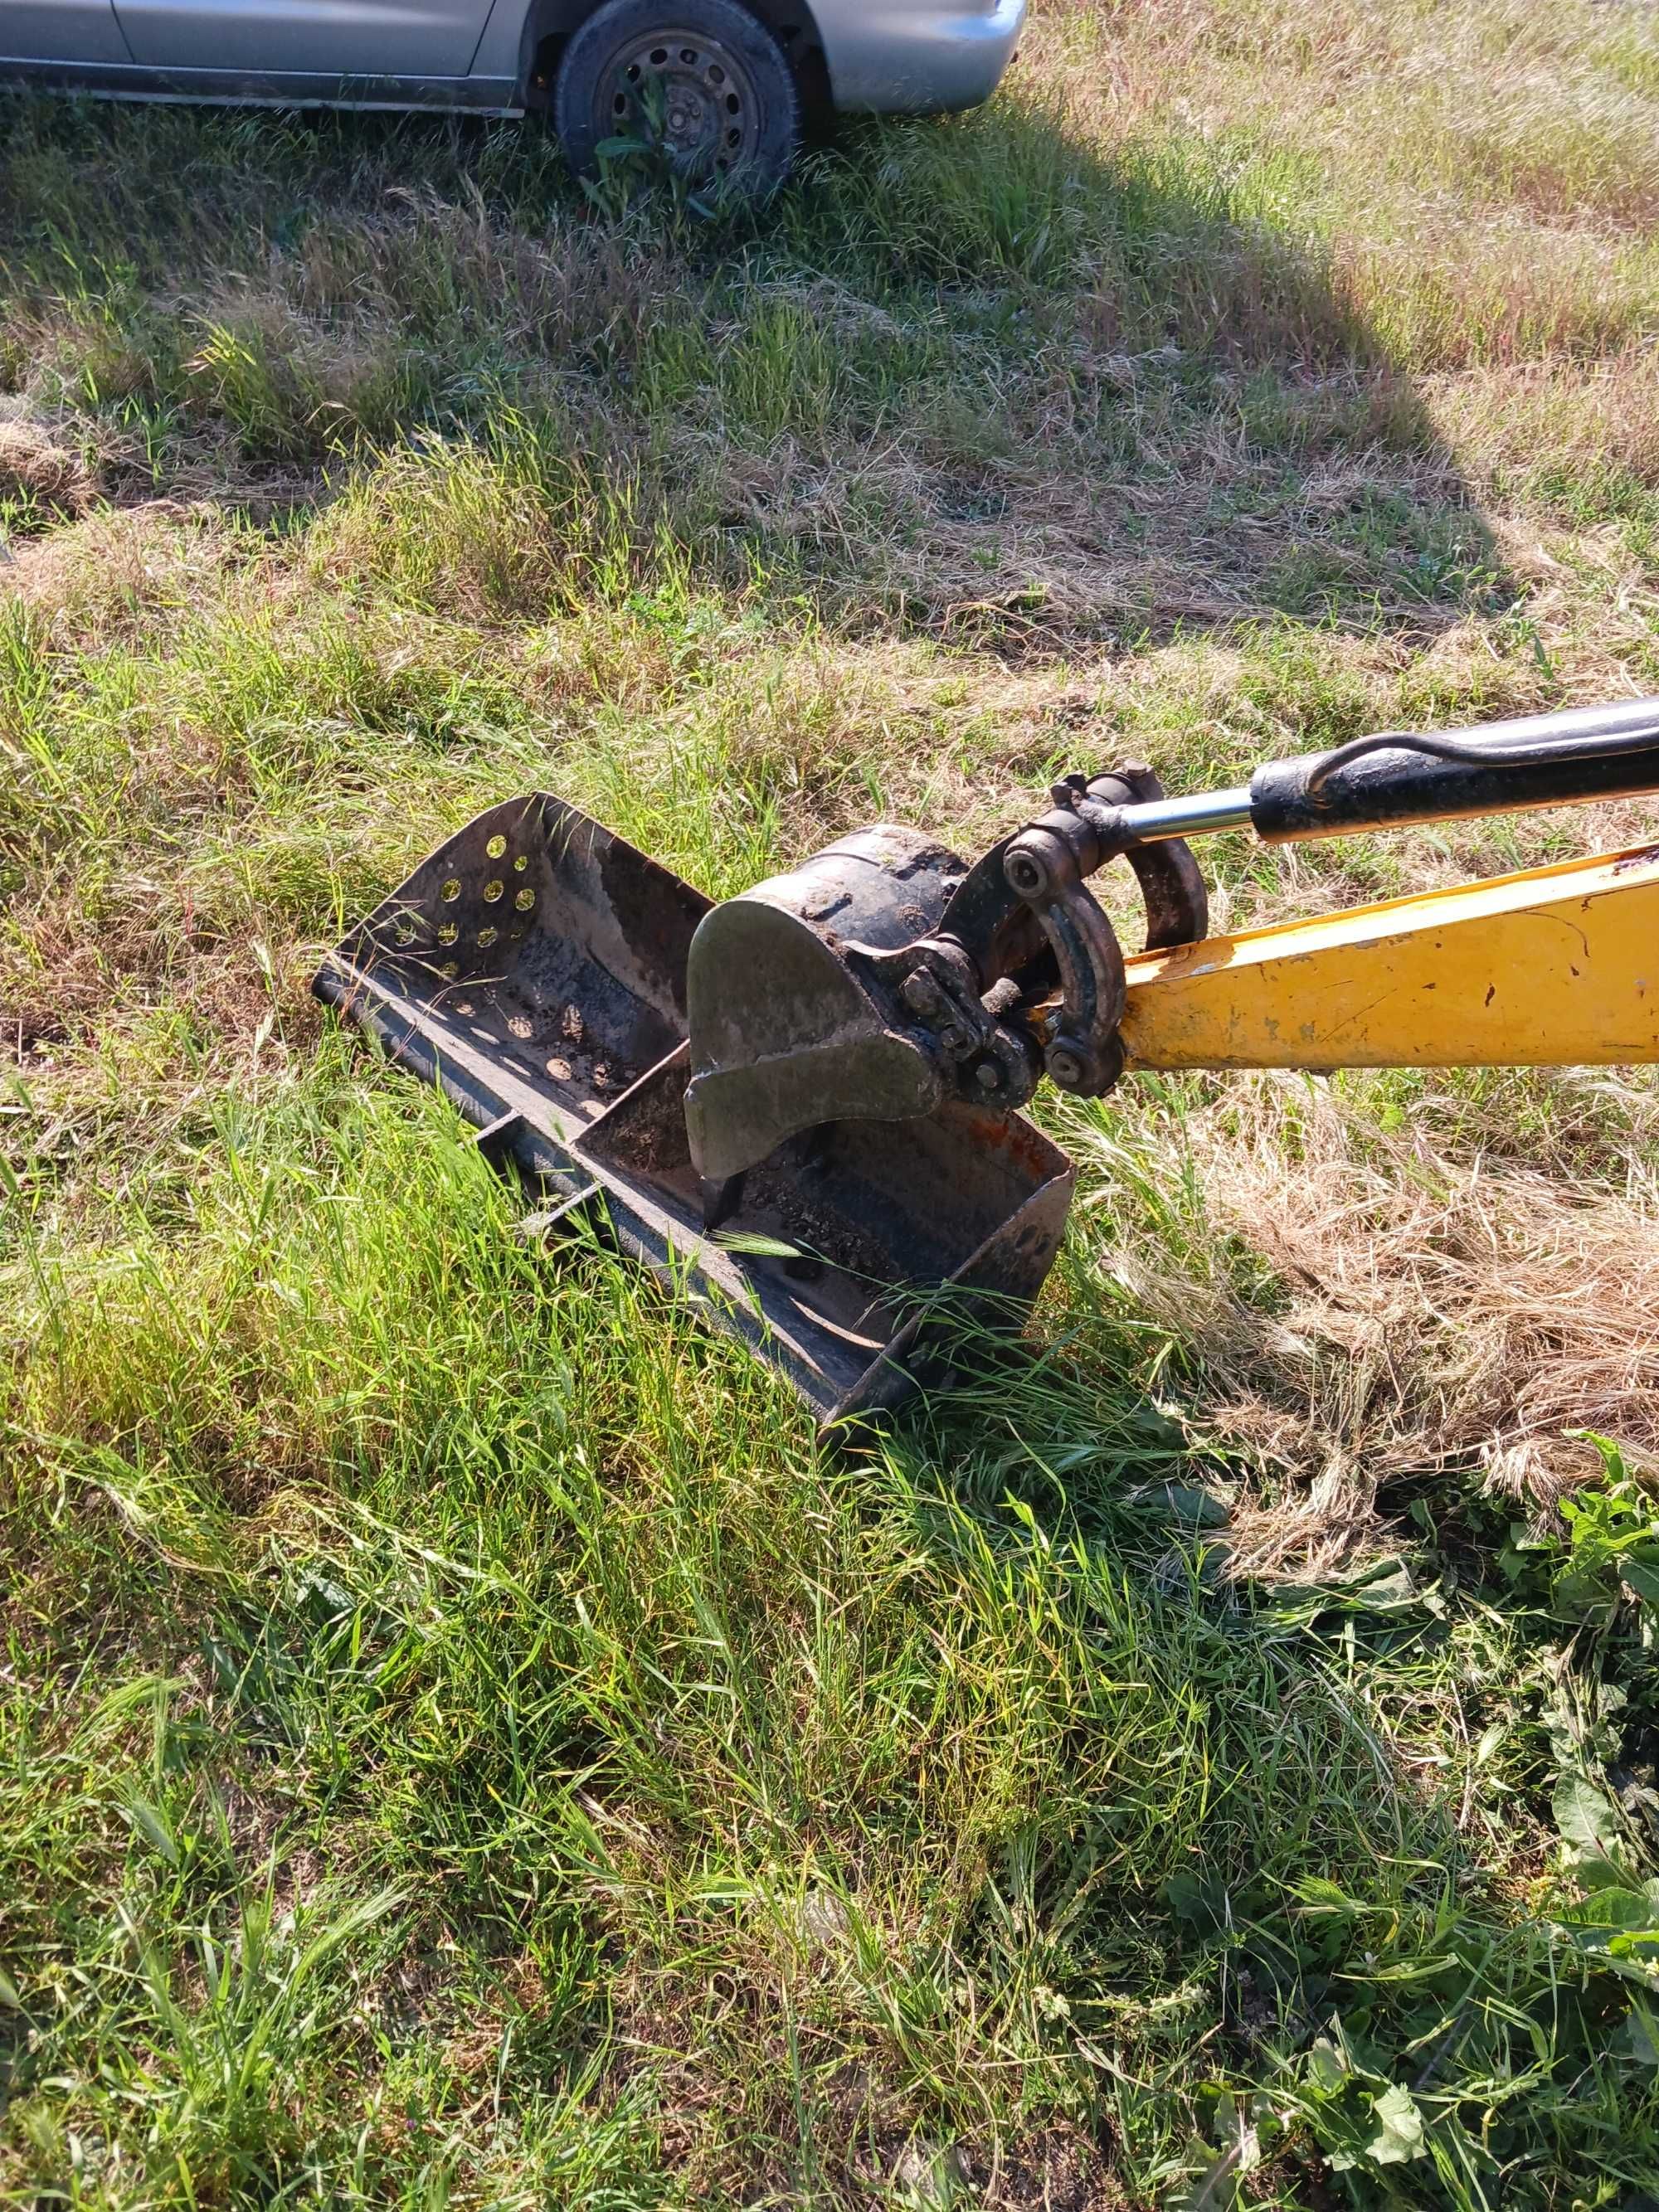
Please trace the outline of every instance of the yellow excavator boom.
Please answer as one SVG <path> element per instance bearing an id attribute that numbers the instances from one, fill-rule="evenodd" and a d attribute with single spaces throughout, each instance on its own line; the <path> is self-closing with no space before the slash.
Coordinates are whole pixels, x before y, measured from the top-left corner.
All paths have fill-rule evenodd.
<path id="1" fill-rule="evenodd" d="M 1121 1034 L 1131 1069 L 1282 1067 L 1318 1071 L 1364 1066 L 1625 1064 L 1659 1061 L 1659 845 L 1528 871 L 1130 957 Z"/>

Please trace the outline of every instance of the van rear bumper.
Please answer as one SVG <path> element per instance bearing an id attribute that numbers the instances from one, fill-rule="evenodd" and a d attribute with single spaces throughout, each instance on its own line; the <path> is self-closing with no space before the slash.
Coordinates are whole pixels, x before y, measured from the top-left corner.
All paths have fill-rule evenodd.
<path id="1" fill-rule="evenodd" d="M 872 6 L 870 0 L 816 0 L 814 13 L 828 67 L 834 104 L 841 111 L 900 113 L 951 112 L 975 106 L 990 97 L 1007 65 L 1025 18 L 1027 0 L 994 0 L 981 9 L 904 3 Z"/>

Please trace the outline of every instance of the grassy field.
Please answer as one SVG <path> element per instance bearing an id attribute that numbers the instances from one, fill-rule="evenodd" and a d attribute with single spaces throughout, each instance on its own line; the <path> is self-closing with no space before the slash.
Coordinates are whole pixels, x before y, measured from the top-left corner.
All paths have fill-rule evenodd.
<path id="1" fill-rule="evenodd" d="M 598 1249 L 539 1249 L 441 1102 L 381 1067 L 307 997 L 318 951 L 451 827 L 520 789 L 562 792 L 717 893 L 884 813 L 975 841 L 1029 812 L 1051 773 L 1141 754 L 1186 787 L 1374 726 L 1659 690 L 1659 22 L 1641 7 L 1493 0 L 1160 0 L 1044 6 L 996 103 L 967 118 L 848 131 L 760 221 L 584 202 L 532 126 L 104 109 L 0 94 L 0 2202 L 20 2206 L 1176 2207 L 1652 2208 L 1659 2163 L 1659 1090 L 1646 1073 L 1171 1079 L 1042 1112 L 1080 1166 L 1073 1233 L 1017 1372 L 830 1453 L 781 1387 Z M 1268 855 L 1215 843 L 1219 921 L 1234 926 L 1652 834 L 1656 813 L 1630 807 Z"/>

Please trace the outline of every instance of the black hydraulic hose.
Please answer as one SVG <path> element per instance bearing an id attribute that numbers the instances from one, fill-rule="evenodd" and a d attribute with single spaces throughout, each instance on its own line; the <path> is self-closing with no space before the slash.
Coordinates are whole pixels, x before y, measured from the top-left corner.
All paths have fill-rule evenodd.
<path id="1" fill-rule="evenodd" d="M 1633 730 L 1528 744 L 1498 745 L 1449 733 L 1394 732 L 1376 732 L 1354 738 L 1320 757 L 1309 772 L 1304 787 L 1310 795 L 1317 794 L 1335 771 L 1370 753 L 1385 749 L 1401 750 L 1462 764 L 1495 768 L 1513 768 L 1620 757 L 1644 751 L 1659 744 L 1659 712 L 1651 721 Z"/>

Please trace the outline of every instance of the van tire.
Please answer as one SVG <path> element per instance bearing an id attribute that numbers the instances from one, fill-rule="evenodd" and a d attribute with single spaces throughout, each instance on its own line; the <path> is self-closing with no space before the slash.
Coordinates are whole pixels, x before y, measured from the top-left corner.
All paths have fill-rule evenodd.
<path id="1" fill-rule="evenodd" d="M 659 144 L 668 161 L 696 185 L 717 186 L 727 178 L 746 197 L 763 195 L 783 182 L 799 146 L 802 124 L 800 92 L 787 57 L 771 31 L 735 0 L 607 0 L 571 35 L 562 58 L 554 94 L 554 123 L 567 156 L 580 176 L 594 176 L 602 165 L 601 148 L 609 139 Z M 655 77 L 662 85 L 660 137 L 642 103 L 643 89 Z"/>

